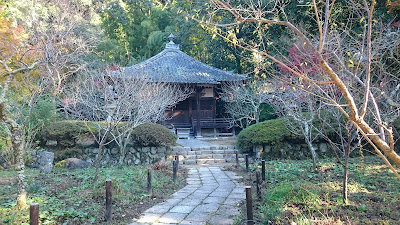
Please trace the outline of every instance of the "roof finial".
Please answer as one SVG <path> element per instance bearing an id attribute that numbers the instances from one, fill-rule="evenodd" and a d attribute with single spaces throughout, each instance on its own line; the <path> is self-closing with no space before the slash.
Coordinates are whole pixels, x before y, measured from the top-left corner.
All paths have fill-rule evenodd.
<path id="1" fill-rule="evenodd" d="M 170 44 L 175 44 L 174 41 L 175 36 L 171 33 L 168 37 L 169 41 L 170 39 Z"/>
<path id="2" fill-rule="evenodd" d="M 179 49 L 179 44 L 175 44 L 174 40 L 175 38 L 175 36 L 171 33 L 168 37 L 169 41 L 170 42 L 166 44 L 165 48 L 168 49 Z"/>

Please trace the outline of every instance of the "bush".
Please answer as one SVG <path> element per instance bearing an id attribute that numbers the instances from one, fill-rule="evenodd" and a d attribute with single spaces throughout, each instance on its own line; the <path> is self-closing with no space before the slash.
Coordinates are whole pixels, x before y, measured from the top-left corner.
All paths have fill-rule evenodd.
<path id="1" fill-rule="evenodd" d="M 97 128 L 93 125 L 86 126 L 83 121 L 63 120 L 65 121 L 58 121 L 50 124 L 43 129 L 41 133 L 40 137 L 42 141 L 51 140 L 56 140 L 60 145 L 65 146 L 73 146 L 75 143 L 75 139 L 79 136 L 84 135 L 88 135 L 91 129 L 95 133 Z"/>
<path id="2" fill-rule="evenodd" d="M 293 134 L 287 129 L 286 124 L 285 118 L 280 118 L 266 121 L 256 124 L 250 126 L 246 128 L 240 132 L 237 138 L 237 143 L 239 148 L 244 152 L 252 152 L 253 146 L 262 145 L 278 145 L 285 140 L 301 140 L 301 137 L 297 136 Z"/>
<path id="3" fill-rule="evenodd" d="M 149 146 L 154 147 L 172 145 L 176 144 L 177 136 L 165 127 L 161 125 L 157 124 L 147 123 L 146 124 L 138 125 L 140 126 L 136 127 L 132 133 L 132 137 L 133 143 L 137 146 Z"/>

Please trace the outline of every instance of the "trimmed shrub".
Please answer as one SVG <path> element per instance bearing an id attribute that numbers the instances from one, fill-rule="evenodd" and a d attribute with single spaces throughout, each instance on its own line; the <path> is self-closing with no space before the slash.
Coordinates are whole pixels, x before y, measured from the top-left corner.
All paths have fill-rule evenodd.
<path id="1" fill-rule="evenodd" d="M 286 124 L 285 118 L 280 118 L 266 121 L 256 124 L 250 126 L 241 131 L 237 137 L 237 143 L 239 148 L 244 152 L 252 152 L 253 146 L 262 145 L 278 145 L 284 140 L 301 140 L 302 138 L 293 134 L 287 129 Z"/>
<path id="2" fill-rule="evenodd" d="M 63 120 L 65 121 L 58 121 L 50 124 L 43 129 L 41 133 L 40 137 L 42 141 L 51 140 L 56 140 L 59 145 L 66 146 L 73 146 L 75 143 L 75 139 L 79 136 L 85 135 L 89 135 L 89 131 L 91 130 L 95 133 L 97 129 L 96 126 L 90 124 L 87 127 L 83 121 Z"/>
<path id="3" fill-rule="evenodd" d="M 177 136 L 164 126 L 158 124 L 148 123 L 147 123 L 137 126 L 132 133 L 132 137 L 133 143 L 137 146 L 145 147 L 148 146 L 154 147 L 163 146 L 173 145 L 176 143 L 177 137 Z"/>

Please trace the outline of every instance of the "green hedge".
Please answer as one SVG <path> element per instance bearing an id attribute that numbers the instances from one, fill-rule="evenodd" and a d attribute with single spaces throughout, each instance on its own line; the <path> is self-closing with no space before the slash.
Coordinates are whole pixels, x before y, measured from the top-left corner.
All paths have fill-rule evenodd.
<path id="1" fill-rule="evenodd" d="M 239 148 L 244 152 L 252 152 L 253 146 L 262 145 L 278 145 L 284 140 L 301 140 L 301 137 L 295 135 L 288 130 L 286 126 L 286 122 L 285 118 L 279 118 L 275 119 L 266 121 L 256 124 L 252 125 L 241 131 L 237 137 L 237 143 Z"/>
<path id="2" fill-rule="evenodd" d="M 75 139 L 82 135 L 89 135 L 90 131 L 97 132 L 97 128 L 94 124 L 86 123 L 82 121 L 65 120 L 63 121 L 59 121 L 52 123 L 48 125 L 43 129 L 39 138 L 44 144 L 48 140 L 55 140 L 62 146 L 67 146 L 67 147 L 75 145 Z"/>
<path id="3" fill-rule="evenodd" d="M 132 133 L 132 137 L 133 143 L 137 146 L 150 146 L 154 147 L 172 145 L 176 144 L 177 136 L 164 126 L 158 124 L 146 123 L 147 124 L 138 125 L 140 126 L 136 127 Z"/>

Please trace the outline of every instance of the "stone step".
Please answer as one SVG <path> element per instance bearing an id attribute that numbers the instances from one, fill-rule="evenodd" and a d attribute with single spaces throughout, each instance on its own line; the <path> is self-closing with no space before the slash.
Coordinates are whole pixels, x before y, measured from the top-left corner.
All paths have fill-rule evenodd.
<path id="1" fill-rule="evenodd" d="M 188 160 L 195 159 L 198 157 L 195 155 L 186 155 L 184 158 L 184 160 Z"/>
<path id="2" fill-rule="evenodd" d="M 213 150 L 199 150 L 201 151 L 197 151 L 196 154 L 197 155 L 206 155 L 214 153 L 213 152 Z"/>
<path id="3" fill-rule="evenodd" d="M 219 159 L 186 159 L 181 161 L 181 163 L 183 163 L 185 165 L 206 164 L 210 164 L 227 163 L 234 163 L 235 161 L 236 160 Z M 239 162 L 242 163 L 246 160 L 242 158 L 239 158 Z"/>
<path id="4" fill-rule="evenodd" d="M 212 159 L 213 158 L 213 154 L 203 154 L 201 155 L 197 155 L 197 159 Z"/>
<path id="5" fill-rule="evenodd" d="M 212 158 L 215 159 L 224 159 L 224 155 L 222 154 L 212 154 Z"/>
<path id="6" fill-rule="evenodd" d="M 183 164 L 188 165 L 192 165 L 196 164 L 196 159 L 190 159 L 188 160 L 183 160 Z"/>

